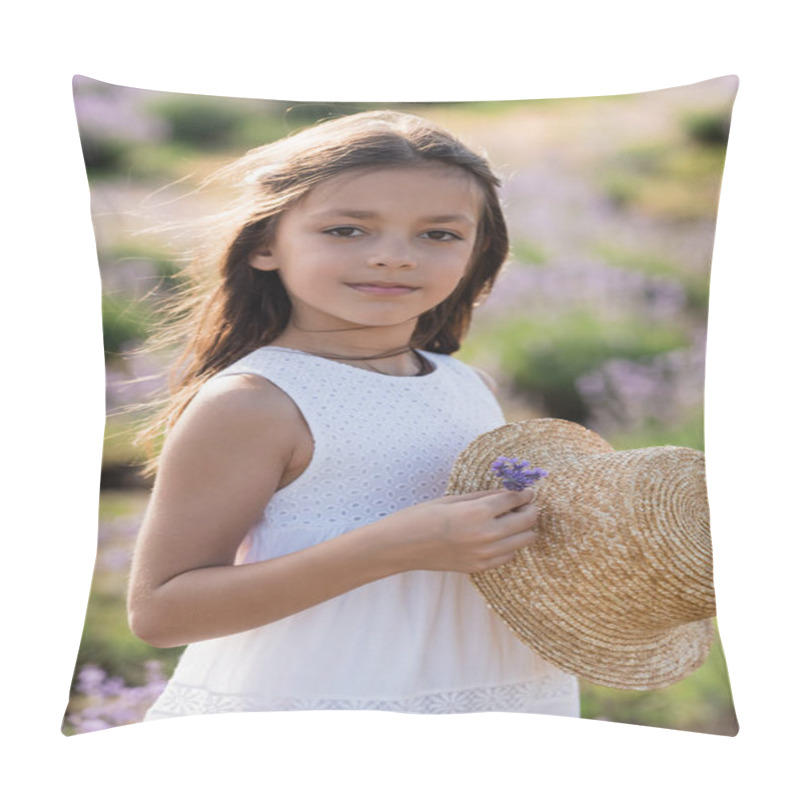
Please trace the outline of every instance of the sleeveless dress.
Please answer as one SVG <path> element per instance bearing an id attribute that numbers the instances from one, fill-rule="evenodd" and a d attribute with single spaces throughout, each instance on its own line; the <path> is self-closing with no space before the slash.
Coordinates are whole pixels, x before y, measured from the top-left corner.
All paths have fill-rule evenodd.
<path id="1" fill-rule="evenodd" d="M 222 712 L 280 710 L 365 709 L 425 713 L 509 711 L 579 716 L 578 680 L 546 662 L 519 641 L 486 604 L 465 573 L 414 570 L 384 578 L 257 629 L 191 644 L 186 648 L 171 680 L 144 719 Z M 247 533 L 242 562 L 260 561 L 298 551 L 372 522 L 405 507 L 443 496 L 455 457 L 478 435 L 505 422 L 492 392 L 471 368 L 450 356 L 422 353 L 435 369 L 419 377 L 388 376 L 290 349 L 268 346 L 255 351 L 211 378 L 244 373 L 263 376 L 287 394 L 302 412 L 314 440 L 313 458 L 303 474 L 273 495 L 259 523 Z"/>

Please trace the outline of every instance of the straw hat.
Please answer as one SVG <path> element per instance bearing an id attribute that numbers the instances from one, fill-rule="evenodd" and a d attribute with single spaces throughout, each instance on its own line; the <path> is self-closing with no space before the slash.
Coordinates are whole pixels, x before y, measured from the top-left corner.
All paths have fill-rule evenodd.
<path id="1" fill-rule="evenodd" d="M 713 640 L 715 608 L 711 546 L 703 453 L 689 448 L 668 446 L 616 452 L 604 439 L 579 425 L 564 420 L 546 419 L 511 423 L 480 436 L 459 457 L 452 471 L 447 494 L 461 494 L 501 486 L 490 466 L 499 457 L 522 458 L 549 474 L 536 484 L 536 502 L 539 509 L 538 536 L 534 544 L 519 551 L 510 563 L 471 575 L 474 584 L 519 639 L 552 664 L 589 682 L 621 689 L 657 689 L 679 681 L 703 664 Z"/>

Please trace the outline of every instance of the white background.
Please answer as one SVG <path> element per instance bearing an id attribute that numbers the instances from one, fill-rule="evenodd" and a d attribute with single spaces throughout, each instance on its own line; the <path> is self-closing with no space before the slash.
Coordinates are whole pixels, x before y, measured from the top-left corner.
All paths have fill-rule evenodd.
<path id="1" fill-rule="evenodd" d="M 1 269 L 3 446 L 2 559 L 3 622 L 2 731 L 7 736 L 2 782 L 18 797 L 78 794 L 83 797 L 311 797 L 583 797 L 697 798 L 734 791 L 746 796 L 785 797 L 796 750 L 788 740 L 796 723 L 795 695 L 796 470 L 797 247 L 796 43 L 785 3 L 767 0 L 754 6 L 712 1 L 547 3 L 495 0 L 485 3 L 381 2 L 295 3 L 290 8 L 267 3 L 78 2 L 18 4 L 4 15 L 1 189 L 5 202 Z M 616 94 L 666 88 L 736 73 L 741 81 L 726 164 L 712 272 L 710 347 L 707 371 L 707 446 L 719 620 L 741 732 L 732 738 L 589 721 L 501 714 L 428 718 L 365 712 L 256 714 L 184 719 L 65 738 L 59 730 L 80 638 L 94 559 L 104 406 L 99 283 L 86 184 L 70 93 L 73 73 L 145 89 L 295 100 L 483 100 Z"/>

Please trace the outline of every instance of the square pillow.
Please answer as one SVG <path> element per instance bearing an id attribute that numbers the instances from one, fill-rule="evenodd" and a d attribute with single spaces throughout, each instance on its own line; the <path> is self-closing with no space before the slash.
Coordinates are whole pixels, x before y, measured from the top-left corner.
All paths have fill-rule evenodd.
<path id="1" fill-rule="evenodd" d="M 97 561 L 63 732 L 69 735 L 139 722 L 165 690 L 185 648 L 148 645 L 129 630 L 125 596 L 133 549 L 154 480 L 144 466 L 151 456 L 141 435 L 167 392 L 167 373 L 180 354 L 174 343 L 159 347 L 158 337 L 175 317 L 171 304 L 192 283 L 185 256 L 200 234 L 197 223 L 233 202 L 212 179 L 220 168 L 243 154 L 325 120 L 373 110 L 399 111 L 432 120 L 487 157 L 502 179 L 500 196 L 510 232 L 511 253 L 491 292 L 480 302 L 457 358 L 492 376 L 507 421 L 555 417 L 595 431 L 617 451 L 672 446 L 703 452 L 703 392 L 709 281 L 716 216 L 737 79 L 731 75 L 691 85 L 629 95 L 503 102 L 378 103 L 320 103 L 238 99 L 142 90 L 75 76 L 75 104 L 89 186 L 103 292 L 102 306 L 107 414 L 102 470 Z M 722 648 L 714 626 L 713 643 L 669 686 L 627 688 L 595 682 L 580 674 L 580 717 L 733 736 L 738 730 Z M 185 714 L 268 708 L 220 700 L 214 708 L 194 705 L 185 693 Z M 461 710 L 444 704 L 420 710 L 434 713 Z M 251 180 L 267 180 L 256 170 Z"/>

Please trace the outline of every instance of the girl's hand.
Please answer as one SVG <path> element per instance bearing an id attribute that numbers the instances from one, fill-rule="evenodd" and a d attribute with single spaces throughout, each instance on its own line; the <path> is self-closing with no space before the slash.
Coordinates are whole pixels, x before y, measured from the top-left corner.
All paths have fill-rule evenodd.
<path id="1" fill-rule="evenodd" d="M 527 489 L 520 491 L 494 490 L 441 498 L 404 509 L 383 520 L 389 528 L 387 541 L 390 545 L 390 559 L 394 560 L 396 571 L 415 570 L 438 570 L 472 573 L 499 566 L 512 560 L 517 550 L 533 543 L 536 537 L 537 508 L 531 502 L 535 491 Z"/>

